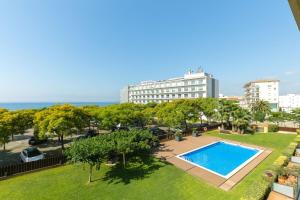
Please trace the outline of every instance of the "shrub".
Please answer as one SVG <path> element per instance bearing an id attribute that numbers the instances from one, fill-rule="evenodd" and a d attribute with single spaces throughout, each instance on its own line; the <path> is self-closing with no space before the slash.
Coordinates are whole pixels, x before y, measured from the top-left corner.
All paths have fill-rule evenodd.
<path id="1" fill-rule="evenodd" d="M 271 188 L 271 183 L 267 181 L 263 180 L 257 180 L 256 182 L 252 184 L 245 194 L 241 199 L 242 200 L 261 200 L 265 199 Z"/>
<path id="2" fill-rule="evenodd" d="M 282 154 L 286 156 L 288 158 L 290 158 L 294 153 L 297 146 L 297 143 L 295 142 L 291 142 L 293 143 L 290 143 L 288 147 L 284 150 Z"/>
<path id="3" fill-rule="evenodd" d="M 300 134 L 300 129 L 298 129 L 296 130 L 297 134 Z"/>
<path id="4" fill-rule="evenodd" d="M 268 129 L 269 132 L 278 132 L 279 130 L 279 129 L 278 125 L 274 124 L 269 124 Z"/>

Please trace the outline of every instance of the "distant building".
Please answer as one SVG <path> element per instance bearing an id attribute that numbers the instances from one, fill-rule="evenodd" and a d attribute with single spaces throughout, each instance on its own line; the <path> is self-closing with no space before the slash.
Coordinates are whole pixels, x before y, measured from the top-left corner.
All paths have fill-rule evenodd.
<path id="1" fill-rule="evenodd" d="M 199 69 L 197 72 L 190 71 L 182 77 L 176 78 L 172 78 L 167 80 L 155 81 L 144 81 L 136 85 L 127 86 L 121 90 L 121 103 L 130 102 L 144 104 L 152 102 L 160 103 L 163 102 L 170 102 L 176 99 L 193 99 L 203 97 L 203 98 L 208 97 L 219 98 L 219 84 L 218 80 L 214 78 L 211 74 L 206 73 Z"/>
<path id="2" fill-rule="evenodd" d="M 245 103 L 249 108 L 252 103 L 253 103 L 258 100 L 263 100 L 269 102 L 270 105 L 273 111 L 275 111 L 279 109 L 279 80 L 258 80 L 256 81 L 251 81 L 244 85 L 245 93 L 244 92 Z"/>
<path id="3" fill-rule="evenodd" d="M 300 0 L 289 0 L 289 3 L 293 14 L 296 22 L 298 26 L 299 31 L 300 29 Z"/>
<path id="4" fill-rule="evenodd" d="M 246 108 L 247 106 L 245 104 L 245 100 L 243 96 L 227 96 L 221 95 L 220 94 L 219 99 L 223 99 L 232 101 L 236 101 L 242 108 Z"/>
<path id="5" fill-rule="evenodd" d="M 282 111 L 290 112 L 295 109 L 298 108 L 300 108 L 300 94 L 286 94 L 288 95 L 279 96 L 279 106 Z"/>

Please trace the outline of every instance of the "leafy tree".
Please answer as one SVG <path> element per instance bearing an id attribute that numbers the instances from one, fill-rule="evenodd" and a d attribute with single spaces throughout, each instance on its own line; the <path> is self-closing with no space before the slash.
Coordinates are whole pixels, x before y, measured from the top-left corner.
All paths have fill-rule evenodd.
<path id="1" fill-rule="evenodd" d="M 88 120 L 89 118 L 87 113 L 83 109 L 69 105 L 57 105 L 59 106 L 54 106 L 40 112 L 36 113 L 35 122 L 38 128 L 40 137 L 44 137 L 46 133 L 55 134 L 60 139 L 61 143 L 62 151 L 64 148 L 64 136 L 70 135 L 76 130 L 80 131 L 84 128 L 88 126 L 89 121 Z"/>
<path id="2" fill-rule="evenodd" d="M 265 118 L 266 118 L 266 114 L 260 111 L 258 111 L 256 112 L 253 113 L 253 118 L 256 122 L 260 121 L 258 122 L 264 122 Z"/>
<path id="3" fill-rule="evenodd" d="M 209 121 L 214 117 L 216 110 L 218 106 L 218 102 L 217 99 L 213 98 L 200 98 L 195 100 L 197 111 L 198 109 L 199 113 L 203 113 L 204 115 L 208 120 Z M 202 119 L 202 115 L 201 118 Z M 202 120 L 201 121 L 202 124 Z"/>
<path id="4" fill-rule="evenodd" d="M 268 119 L 270 120 L 268 121 L 270 121 L 278 125 L 279 125 L 280 122 L 284 121 L 286 116 L 284 112 L 271 112 L 271 113 Z"/>
<path id="5" fill-rule="evenodd" d="M 0 108 L 0 114 L 2 114 L 6 112 L 8 112 L 8 110 L 4 108 Z"/>
<path id="6" fill-rule="evenodd" d="M 13 141 L 13 138 L 14 134 L 24 134 L 26 130 L 33 127 L 33 123 L 35 111 L 33 110 L 21 110 L 17 111 L 11 112 L 11 120 L 13 131 L 11 136 Z"/>
<path id="7" fill-rule="evenodd" d="M 156 115 L 159 121 L 160 122 L 166 125 L 170 128 L 175 128 L 180 127 L 183 125 L 187 130 L 187 122 L 190 121 L 197 121 L 199 118 L 199 110 L 195 109 L 195 101 L 191 100 L 177 100 L 172 102 L 163 104 L 162 105 L 157 107 L 157 110 Z"/>
<path id="8" fill-rule="evenodd" d="M 123 165 L 125 168 L 126 164 L 126 155 L 134 151 L 138 143 L 134 142 L 134 135 L 133 135 L 128 131 L 118 131 L 113 133 L 114 143 L 114 150 L 117 154 L 121 154 L 123 159 Z"/>
<path id="9" fill-rule="evenodd" d="M 112 154 L 117 154 L 122 155 L 123 165 L 125 168 L 126 164 L 126 155 L 130 153 L 143 151 L 144 150 L 148 150 L 158 141 L 157 137 L 153 136 L 152 133 L 147 130 L 144 130 L 132 129 L 128 131 L 117 131 L 112 133 L 107 136 L 105 138 L 111 142 L 108 142 L 114 145 L 111 145 L 111 151 L 109 151 L 114 153 Z"/>
<path id="10" fill-rule="evenodd" d="M 6 143 L 10 142 L 9 141 L 9 137 L 11 134 L 12 130 L 11 125 L 10 115 L 7 111 L 6 113 L 0 114 L 0 142 L 3 147 L 4 152 L 6 149 Z"/>
<path id="11" fill-rule="evenodd" d="M 300 108 L 296 108 L 298 109 L 294 109 L 292 112 L 292 118 L 294 122 L 298 123 L 299 128 L 300 126 Z"/>
<path id="12" fill-rule="evenodd" d="M 105 139 L 105 137 L 96 137 L 94 138 L 90 138 L 82 140 L 76 141 L 68 148 L 66 154 L 72 163 L 81 163 L 88 164 L 89 166 L 89 175 L 88 182 L 90 183 L 92 180 L 92 172 L 94 167 L 98 170 L 100 169 L 101 163 L 102 163 L 106 160 L 108 153 L 109 149 L 111 148 L 111 144 L 109 144 L 108 140 Z"/>

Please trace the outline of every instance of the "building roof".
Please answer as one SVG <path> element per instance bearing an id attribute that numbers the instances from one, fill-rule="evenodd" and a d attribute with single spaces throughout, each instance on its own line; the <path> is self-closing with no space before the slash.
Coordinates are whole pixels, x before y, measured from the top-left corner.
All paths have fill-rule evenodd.
<path id="1" fill-rule="evenodd" d="M 249 86 L 253 83 L 260 83 L 275 82 L 280 82 L 280 80 L 272 79 L 261 79 L 259 80 L 251 81 L 245 84 L 244 87 L 245 88 Z"/>
<path id="2" fill-rule="evenodd" d="M 289 0 L 289 3 L 293 14 L 295 19 L 298 26 L 299 32 L 300 30 L 300 0 Z"/>

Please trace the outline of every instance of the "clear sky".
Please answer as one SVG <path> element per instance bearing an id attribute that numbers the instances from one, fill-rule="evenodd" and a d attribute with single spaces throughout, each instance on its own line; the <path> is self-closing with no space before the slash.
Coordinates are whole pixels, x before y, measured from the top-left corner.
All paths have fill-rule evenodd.
<path id="1" fill-rule="evenodd" d="M 144 80 L 158 80 L 181 76 L 189 69 L 196 69 L 200 66 L 220 80 L 220 92 L 226 95 L 239 95 L 243 94 L 242 85 L 249 80 L 265 78 L 275 78 L 281 80 L 280 93 L 300 93 L 300 35 L 286 0 L 125 0 L 70 1 L 62 0 L 16 0 L 12 1 L 2 0 L 0 6 L 0 102 L 49 101 L 119 101 L 119 90 L 124 86 Z"/>

